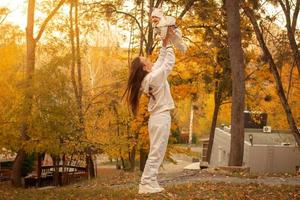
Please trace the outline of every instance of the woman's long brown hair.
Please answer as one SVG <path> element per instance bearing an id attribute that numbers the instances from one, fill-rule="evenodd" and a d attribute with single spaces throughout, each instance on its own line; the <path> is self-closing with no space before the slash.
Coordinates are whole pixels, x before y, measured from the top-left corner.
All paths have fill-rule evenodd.
<path id="1" fill-rule="evenodd" d="M 143 64 L 140 59 L 140 57 L 137 57 L 133 59 L 131 63 L 129 76 L 126 89 L 123 97 L 126 96 L 127 101 L 129 105 L 134 116 L 136 116 L 138 109 L 139 100 L 140 96 L 140 90 L 142 82 L 144 78 L 148 73 L 148 72 L 143 69 Z"/>

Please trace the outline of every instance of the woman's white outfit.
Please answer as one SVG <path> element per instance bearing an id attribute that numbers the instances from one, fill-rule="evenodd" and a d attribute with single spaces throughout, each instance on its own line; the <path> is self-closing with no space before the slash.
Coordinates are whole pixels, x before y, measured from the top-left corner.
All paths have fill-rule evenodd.
<path id="1" fill-rule="evenodd" d="M 148 108 L 149 113 L 150 111 L 150 116 L 148 124 L 148 128 L 150 141 L 150 150 L 143 173 L 141 178 L 141 182 L 139 186 L 139 193 L 150 193 L 159 192 L 163 190 L 159 185 L 157 181 L 157 176 L 159 168 L 164 158 L 167 146 L 170 133 L 171 121 L 170 110 L 174 109 L 174 103 L 173 99 L 171 95 L 170 88 L 167 78 L 171 71 L 174 65 L 175 61 L 175 57 L 173 48 L 169 46 L 170 47 L 162 47 L 158 59 L 154 64 L 150 73 L 146 75 L 142 83 L 141 89 L 147 94 L 152 93 L 149 101 Z"/>

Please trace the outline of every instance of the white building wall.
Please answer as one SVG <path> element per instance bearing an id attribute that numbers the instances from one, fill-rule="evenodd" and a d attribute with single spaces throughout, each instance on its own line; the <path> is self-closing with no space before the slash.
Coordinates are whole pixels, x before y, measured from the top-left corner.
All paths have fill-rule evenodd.
<path id="1" fill-rule="evenodd" d="M 296 166 L 300 166 L 300 148 L 295 147 L 291 146 L 271 145 L 256 145 L 252 146 L 249 142 L 245 141 L 244 146 L 244 151 L 243 166 L 249 166 L 251 172 L 265 173 L 266 172 L 296 172 Z M 230 149 L 230 141 L 231 135 L 225 130 L 219 129 L 221 128 L 216 128 L 215 133 L 214 142 L 212 148 L 212 152 L 210 164 L 210 167 L 228 166 L 229 157 Z"/>
<path id="2" fill-rule="evenodd" d="M 216 128 L 215 132 L 214 143 L 213 143 L 211 159 L 210 166 L 214 167 L 219 166 L 227 166 L 229 161 L 230 147 L 230 142 L 231 134 L 226 131 L 219 128 Z M 247 165 L 249 159 L 249 155 L 248 151 L 250 144 L 247 142 L 245 142 L 244 147 L 244 152 L 243 165 Z"/>
<path id="3" fill-rule="evenodd" d="M 296 147 L 286 146 L 278 146 L 256 145 L 254 146 L 253 146 L 249 149 L 250 161 L 248 164 L 249 167 L 251 172 L 265 173 L 266 172 L 295 172 L 296 170 L 296 166 L 300 166 L 300 149 Z"/>
<path id="4" fill-rule="evenodd" d="M 216 128 L 215 133 L 214 142 L 213 142 L 211 158 L 210 162 L 210 166 L 214 167 L 219 166 L 227 165 L 228 164 L 230 148 L 230 139 L 231 135 L 228 133 L 224 131 L 219 128 Z"/>

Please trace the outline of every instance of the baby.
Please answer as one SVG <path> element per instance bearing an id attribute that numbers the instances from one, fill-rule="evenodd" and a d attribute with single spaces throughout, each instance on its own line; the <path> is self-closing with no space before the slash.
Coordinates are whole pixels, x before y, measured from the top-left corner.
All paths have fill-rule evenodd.
<path id="1" fill-rule="evenodd" d="M 161 9 L 159 8 L 154 8 L 154 9 L 151 15 L 151 19 L 153 24 L 154 30 L 154 34 L 155 36 L 158 35 L 162 41 L 166 36 L 167 32 L 167 28 L 170 26 L 172 26 L 175 28 L 174 32 L 176 33 L 175 34 L 171 41 L 175 47 L 176 48 L 177 48 L 182 52 L 186 52 L 187 48 L 186 44 L 183 42 L 182 35 L 180 30 L 176 25 L 176 20 L 174 17 L 168 16 L 164 16 Z"/>

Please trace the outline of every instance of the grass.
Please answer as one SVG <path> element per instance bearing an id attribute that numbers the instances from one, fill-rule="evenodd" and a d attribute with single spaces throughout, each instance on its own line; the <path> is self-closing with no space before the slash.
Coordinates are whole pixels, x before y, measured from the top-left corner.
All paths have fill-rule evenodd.
<path id="1" fill-rule="evenodd" d="M 90 200 L 114 199 L 116 200 L 139 199 L 201 199 L 232 199 L 236 200 L 253 199 L 257 199 L 261 200 L 266 199 L 275 199 L 282 200 L 286 199 L 291 200 L 296 199 L 300 199 L 300 186 L 290 186 L 286 185 L 270 186 L 259 184 L 234 184 L 222 183 L 198 182 L 179 184 L 174 182 L 165 186 L 166 192 L 160 194 L 146 195 L 138 195 L 138 184 L 140 177 L 140 173 L 138 172 L 131 173 L 113 169 L 102 169 L 99 173 L 99 177 L 91 181 L 85 180 L 69 186 L 47 189 L 38 189 L 34 188 L 30 189 L 14 188 L 8 183 L 0 183 L 0 200 L 79 200 L 83 199 Z"/>

